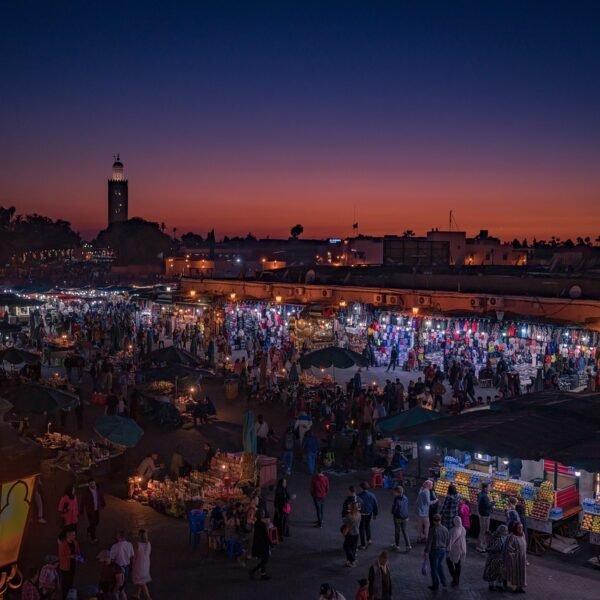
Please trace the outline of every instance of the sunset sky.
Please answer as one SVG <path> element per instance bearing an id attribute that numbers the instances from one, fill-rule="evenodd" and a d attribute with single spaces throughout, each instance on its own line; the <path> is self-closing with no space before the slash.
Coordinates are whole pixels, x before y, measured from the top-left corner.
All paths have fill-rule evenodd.
<path id="1" fill-rule="evenodd" d="M 120 153 L 129 182 L 130 214 L 176 226 L 179 233 L 215 228 L 217 234 L 288 235 L 292 224 L 303 223 L 306 237 L 350 235 L 354 212 L 362 234 L 400 233 L 408 227 L 420 234 L 432 227 L 446 228 L 451 208 L 459 227 L 473 234 L 483 227 L 504 238 L 600 236 L 600 2 L 536 0 L 415 2 L 364 0 L 205 2 L 34 2 L 25 0 L 3 4 L 0 20 L 1 81 L 0 86 L 0 205 L 67 219 L 88 238 L 106 226 L 107 183 L 114 154 Z"/>

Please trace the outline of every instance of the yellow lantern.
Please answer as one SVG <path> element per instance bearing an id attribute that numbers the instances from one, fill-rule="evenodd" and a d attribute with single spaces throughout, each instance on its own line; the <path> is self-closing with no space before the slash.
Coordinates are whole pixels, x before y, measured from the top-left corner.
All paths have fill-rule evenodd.
<path id="1" fill-rule="evenodd" d="M 0 426 L 0 454 L 3 458 L 0 470 L 0 600 L 10 590 L 18 589 L 23 584 L 23 578 L 18 567 L 18 560 L 32 502 L 36 478 L 39 471 L 42 449 L 29 440 L 20 437 L 10 426 L 3 423 Z"/>

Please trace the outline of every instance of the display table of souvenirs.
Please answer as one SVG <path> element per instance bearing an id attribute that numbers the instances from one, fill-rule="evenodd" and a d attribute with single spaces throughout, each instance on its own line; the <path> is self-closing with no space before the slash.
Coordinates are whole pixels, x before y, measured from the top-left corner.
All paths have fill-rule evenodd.
<path id="1" fill-rule="evenodd" d="M 56 433 L 47 433 L 42 436 L 35 438 L 37 443 L 41 445 L 47 456 L 46 462 L 54 468 L 75 473 L 75 474 L 86 473 L 97 467 L 107 465 L 110 460 L 122 455 L 123 451 L 105 444 L 92 442 L 85 442 L 67 435 Z"/>
<path id="2" fill-rule="evenodd" d="M 170 516 L 183 519 L 190 508 L 201 507 L 208 510 L 217 505 L 222 506 L 238 502 L 246 503 L 249 499 L 243 489 L 256 486 L 257 477 L 257 457 L 252 454 L 228 454 L 221 453 L 214 458 L 208 471 L 192 471 L 189 475 L 173 480 L 167 477 L 164 481 L 150 480 L 145 488 L 140 477 L 129 477 L 129 495 L 136 500 Z"/>

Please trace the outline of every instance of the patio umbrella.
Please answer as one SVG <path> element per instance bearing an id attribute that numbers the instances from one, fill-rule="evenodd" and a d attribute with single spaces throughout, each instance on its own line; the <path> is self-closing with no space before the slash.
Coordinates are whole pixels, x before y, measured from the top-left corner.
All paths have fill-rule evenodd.
<path id="1" fill-rule="evenodd" d="M 25 364 L 31 365 L 40 363 L 41 360 L 40 355 L 16 348 L 12 347 L 0 351 L 0 362 L 6 362 L 12 364 L 12 365 Z"/>
<path id="2" fill-rule="evenodd" d="M 138 424 L 132 419 L 115 415 L 105 415 L 100 417 L 95 421 L 94 430 L 99 436 L 116 445 L 130 448 L 135 446 L 141 438 L 144 432 Z"/>
<path id="3" fill-rule="evenodd" d="M 149 353 L 145 358 L 145 363 L 154 363 L 158 364 L 165 363 L 169 365 L 179 364 L 193 367 L 199 365 L 201 362 L 199 358 L 188 352 L 179 348 L 175 348 L 173 345 L 168 347 L 158 349 Z"/>
<path id="4" fill-rule="evenodd" d="M 35 414 L 54 413 L 60 410 L 67 410 L 73 408 L 79 404 L 79 400 L 78 396 L 51 387 L 38 384 L 24 384 L 17 387 L 7 390 L 2 393 L 3 397 L 9 401 L 13 406 L 14 413 L 23 414 Z"/>
<path id="5" fill-rule="evenodd" d="M 332 367 L 340 369 L 346 369 L 354 366 L 367 367 L 367 359 L 360 354 L 344 348 L 331 346 L 306 354 L 300 358 L 300 362 L 302 369 L 306 370 L 312 367 L 323 368 L 327 368 Z"/>
<path id="6" fill-rule="evenodd" d="M 401 430 L 405 428 L 436 420 L 446 416 L 435 411 L 427 409 L 417 406 L 410 409 L 394 415 L 377 420 L 375 425 L 375 429 L 383 434 L 401 434 Z"/>
<path id="7" fill-rule="evenodd" d="M 214 372 L 208 369 L 199 369 L 186 366 L 182 364 L 173 364 L 165 367 L 152 368 L 141 372 L 141 375 L 146 382 L 159 381 L 175 381 L 175 379 L 183 380 L 184 379 L 196 383 L 203 377 L 209 376 L 215 376 Z"/>
<path id="8" fill-rule="evenodd" d="M 244 452 L 256 454 L 256 433 L 254 429 L 254 419 L 252 411 L 248 411 L 244 413 L 243 422 L 242 440 Z"/>

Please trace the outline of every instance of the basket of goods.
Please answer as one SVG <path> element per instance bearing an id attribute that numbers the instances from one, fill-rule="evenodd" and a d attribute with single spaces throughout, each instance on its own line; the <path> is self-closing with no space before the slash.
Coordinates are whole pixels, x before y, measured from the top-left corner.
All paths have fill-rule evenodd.
<path id="1" fill-rule="evenodd" d="M 147 389 L 150 393 L 158 395 L 167 396 L 171 393 L 174 387 L 173 383 L 166 381 L 154 381 L 149 384 Z"/>
<path id="2" fill-rule="evenodd" d="M 448 489 L 450 482 L 439 479 L 435 482 L 434 489 L 435 493 L 439 495 L 447 495 Z"/>
<path id="3" fill-rule="evenodd" d="M 551 505 L 549 502 L 542 500 L 536 500 L 533 505 L 531 513 L 532 518 L 544 521 L 548 520 L 550 515 Z"/>

